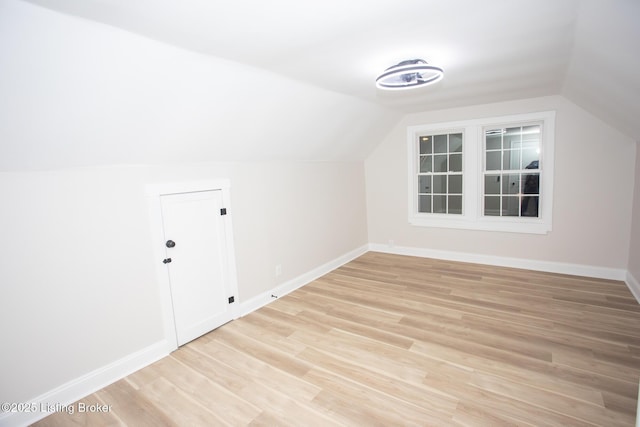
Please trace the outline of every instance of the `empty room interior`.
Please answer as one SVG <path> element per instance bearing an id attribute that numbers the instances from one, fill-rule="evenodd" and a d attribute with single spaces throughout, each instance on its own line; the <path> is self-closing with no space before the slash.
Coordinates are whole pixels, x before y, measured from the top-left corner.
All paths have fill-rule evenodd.
<path id="1" fill-rule="evenodd" d="M 637 0 L 377 0 L 156 1 L 148 0 L 0 0 L 0 179 L 2 242 L 0 261 L 0 426 L 137 425 L 452 425 L 636 425 L 640 361 L 640 4 Z"/>

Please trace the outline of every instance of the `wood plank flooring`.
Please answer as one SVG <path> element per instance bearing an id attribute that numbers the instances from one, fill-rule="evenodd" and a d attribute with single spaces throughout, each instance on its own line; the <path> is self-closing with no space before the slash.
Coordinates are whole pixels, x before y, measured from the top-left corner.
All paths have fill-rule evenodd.
<path id="1" fill-rule="evenodd" d="M 56 413 L 40 421 L 37 426 L 97 425 L 256 426 L 377 426 L 407 425 L 634 426 L 640 369 L 640 307 L 623 282 L 612 281 L 368 252 L 361 257 L 249 315 L 228 324 L 184 346 L 167 357 L 81 400 L 81 402 L 112 405 L 109 413 Z"/>

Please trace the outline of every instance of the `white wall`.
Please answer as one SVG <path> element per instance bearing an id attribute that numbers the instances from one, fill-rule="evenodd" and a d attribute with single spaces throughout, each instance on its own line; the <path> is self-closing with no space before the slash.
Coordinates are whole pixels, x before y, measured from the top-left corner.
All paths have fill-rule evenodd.
<path id="1" fill-rule="evenodd" d="M 156 343 L 163 338 L 161 310 L 149 220 L 144 186 L 152 183 L 223 178 L 230 178 L 240 303 L 366 244 L 364 173 L 362 161 L 398 116 L 369 103 L 225 60 L 189 52 L 107 26 L 57 13 L 19 0 L 0 0 L 0 197 L 0 234 L 4 240 L 0 252 L 0 335 L 0 402 L 24 402 Z M 282 265 L 282 276 L 275 278 L 275 264 Z"/>
<path id="2" fill-rule="evenodd" d="M 0 402 L 24 402 L 163 339 L 161 311 L 144 185 L 153 183 L 230 177 L 240 303 L 369 242 L 385 243 L 391 238 L 399 245 L 541 259 L 621 268 L 637 260 L 638 239 L 630 240 L 633 149 L 628 139 L 562 98 L 549 98 L 408 115 L 362 165 L 363 161 L 398 119 L 398 115 L 368 103 L 227 61 L 194 54 L 102 25 L 67 16 L 15 0 L 0 0 L 0 172 L 0 234 L 3 238 L 0 254 L 0 332 L 3 339 L 0 354 Z M 405 129 L 406 125 L 557 108 L 555 230 L 547 236 L 515 236 L 511 234 L 413 228 L 407 225 Z M 275 279 L 275 264 L 282 265 L 284 275 Z M 584 173 L 584 169 L 599 167 L 603 174 Z M 626 259 L 631 242 L 632 259 Z"/>
<path id="3" fill-rule="evenodd" d="M 367 243 L 363 163 L 336 162 L 247 163 L 194 164 L 170 167 L 100 167 L 58 171 L 0 174 L 0 192 L 2 196 L 0 266 L 2 277 L 0 305 L 0 331 L 2 338 L 0 361 L 0 402 L 25 402 L 94 370 L 160 341 L 163 336 L 161 306 L 154 263 L 162 261 L 154 258 L 145 189 L 145 184 L 230 177 L 240 303 Z M 275 278 L 275 264 L 282 264 L 283 276 Z"/>
<path id="4" fill-rule="evenodd" d="M 635 172 L 635 177 L 633 197 L 633 211 L 632 224 L 630 232 L 630 237 L 629 260 L 627 269 L 632 276 L 637 286 L 638 296 L 636 297 L 640 298 L 640 147 L 636 147 Z"/>
<path id="5" fill-rule="evenodd" d="M 367 209 L 370 242 L 385 245 L 392 239 L 396 246 L 468 253 L 487 256 L 508 257 L 624 270 L 627 266 L 631 215 L 631 198 L 634 175 L 635 142 L 562 97 L 541 98 L 408 115 L 394 129 L 366 161 Z M 406 126 L 539 111 L 556 110 L 555 175 L 553 231 L 546 235 L 519 234 L 416 227 L 408 224 Z"/>
<path id="6" fill-rule="evenodd" d="M 401 115 L 355 98 L 302 83 L 262 70 L 226 60 L 184 50 L 104 25 L 59 13 L 17 0 L 0 0 L 0 147 L 0 171 L 40 170 L 82 166 L 121 164 L 168 164 L 229 160 L 301 160 L 322 161 L 363 160 L 379 140 L 378 134 L 387 132 Z"/>

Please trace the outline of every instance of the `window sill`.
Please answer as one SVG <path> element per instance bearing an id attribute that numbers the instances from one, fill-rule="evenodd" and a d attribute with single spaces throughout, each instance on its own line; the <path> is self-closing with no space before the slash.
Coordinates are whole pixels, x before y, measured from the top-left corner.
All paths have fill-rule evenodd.
<path id="1" fill-rule="evenodd" d="M 552 229 L 550 221 L 545 221 L 538 218 L 532 219 L 498 217 L 494 218 L 487 217 L 477 218 L 466 218 L 462 216 L 453 219 L 450 215 L 429 214 L 428 216 L 417 215 L 409 218 L 409 223 L 414 226 L 428 227 L 490 231 L 519 233 L 530 234 L 548 234 Z"/>

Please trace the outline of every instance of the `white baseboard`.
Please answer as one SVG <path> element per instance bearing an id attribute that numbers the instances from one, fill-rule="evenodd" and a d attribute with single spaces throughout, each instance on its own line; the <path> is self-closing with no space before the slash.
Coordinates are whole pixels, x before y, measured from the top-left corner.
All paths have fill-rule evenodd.
<path id="1" fill-rule="evenodd" d="M 626 276 L 625 282 L 627 285 L 629 289 L 638 302 L 640 303 L 640 284 L 636 278 L 630 273 L 632 272 L 627 271 Z"/>
<path id="2" fill-rule="evenodd" d="M 368 245 L 364 245 L 318 267 L 295 278 L 281 284 L 271 290 L 258 295 L 240 304 L 239 310 L 240 316 L 244 316 L 266 305 L 275 300 L 274 296 L 279 298 L 305 285 L 337 268 L 362 255 L 369 250 Z"/>
<path id="3" fill-rule="evenodd" d="M 14 412 L 0 413 L 0 426 L 27 426 L 49 415 L 51 411 L 60 410 L 65 411 L 78 410 L 74 407 L 70 407 L 70 405 L 136 371 L 168 355 L 170 351 L 170 346 L 166 341 L 161 341 L 147 347 L 86 374 L 32 399 L 28 403 L 33 412 Z"/>
<path id="4" fill-rule="evenodd" d="M 627 270 L 603 267 L 535 260 L 487 255 L 419 248 L 394 246 L 383 244 L 370 243 L 369 248 L 372 251 L 402 255 L 416 256 L 421 257 L 482 264 L 556 273 L 624 281 L 627 277 Z"/>

